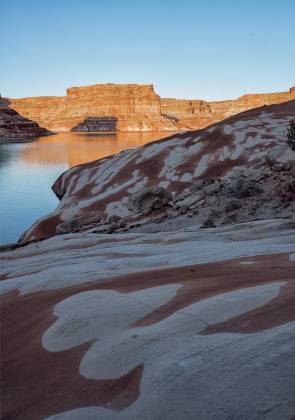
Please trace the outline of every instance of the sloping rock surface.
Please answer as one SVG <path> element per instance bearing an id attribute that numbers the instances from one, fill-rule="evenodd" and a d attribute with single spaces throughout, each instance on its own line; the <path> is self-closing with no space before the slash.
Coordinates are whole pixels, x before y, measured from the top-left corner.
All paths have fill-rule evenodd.
<path id="1" fill-rule="evenodd" d="M 295 170 L 294 154 L 286 145 L 288 121 L 294 117 L 295 101 L 249 111 L 202 130 L 178 135 L 69 170 L 56 181 L 54 189 L 61 201 L 55 212 L 39 221 L 23 236 L 22 243 L 2 248 L 0 282 L 1 310 L 4 315 L 1 320 L 1 415 L 3 419 L 100 420 L 212 419 L 229 420 L 238 417 L 242 419 L 289 419 L 295 415 L 295 360 L 295 222 L 294 218 Z M 46 240 L 29 243 L 48 236 Z"/>
<path id="2" fill-rule="evenodd" d="M 0 142 L 6 141 L 19 140 L 28 140 L 40 136 L 48 135 L 53 134 L 49 131 L 41 127 L 36 123 L 18 114 L 15 110 L 10 108 L 6 102 L 0 97 Z"/>
<path id="3" fill-rule="evenodd" d="M 67 89 L 67 95 L 58 97 L 54 96 L 32 97 L 17 99 L 11 99 L 11 106 L 22 115 L 53 131 L 104 131 L 103 124 L 93 124 L 93 119 L 107 118 L 117 118 L 116 130 L 121 131 L 150 131 L 195 129 L 204 127 L 238 113 L 256 107 L 284 102 L 295 98 L 295 91 L 293 87 L 287 92 L 282 92 L 266 94 L 248 94 L 234 100 L 222 101 L 186 100 L 161 98 L 156 94 L 152 85 L 122 84 L 100 84 L 92 86 L 74 87 Z M 88 118 L 92 119 L 91 124 L 86 123 Z"/>
<path id="4" fill-rule="evenodd" d="M 286 136 L 289 121 L 295 116 L 295 100 L 280 104 L 250 110 L 204 129 L 175 135 L 139 148 L 125 151 L 109 157 L 72 168 L 60 176 L 53 186 L 55 193 L 62 200 L 54 212 L 36 222 L 21 238 L 22 243 L 56 235 L 58 226 L 63 223 L 74 221 L 82 217 L 91 219 L 100 217 L 100 225 L 105 224 L 110 232 L 119 227 L 109 220 L 114 216 L 125 222 L 119 226 L 126 229 L 139 224 L 159 221 L 165 211 L 168 218 L 178 217 L 180 207 L 185 214 L 188 208 L 199 214 L 196 223 L 204 223 L 216 206 L 221 214 L 212 216 L 220 223 L 278 216 L 289 217 L 294 203 L 294 153 L 287 147 Z M 130 199 L 148 188 L 164 188 L 172 199 L 166 205 L 147 219 L 145 214 L 130 210 Z M 106 231 L 101 226 L 99 231 Z M 229 217 L 226 221 L 226 210 Z M 237 209 L 238 214 L 232 214 Z M 167 215 L 170 204 L 171 210 Z M 271 204 L 266 204 L 267 199 Z"/>
<path id="5" fill-rule="evenodd" d="M 295 232 L 285 220 L 270 220 L 233 225 L 212 229 L 188 229 L 176 232 L 147 234 L 133 233 L 107 235 L 85 232 L 58 236 L 39 243 L 33 243 L 1 255 L 1 310 L 4 315 L 1 320 L 1 414 L 3 419 L 100 420 L 213 419 L 227 420 L 233 418 L 250 419 L 291 419 L 295 412 L 294 390 L 295 386 Z"/>

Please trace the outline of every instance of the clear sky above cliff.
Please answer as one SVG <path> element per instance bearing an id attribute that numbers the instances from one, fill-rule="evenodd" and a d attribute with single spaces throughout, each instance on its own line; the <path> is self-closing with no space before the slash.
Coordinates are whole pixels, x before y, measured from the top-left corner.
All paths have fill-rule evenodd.
<path id="1" fill-rule="evenodd" d="M 0 46 L 1 50 L 0 91 L 3 96 L 18 97 L 41 95 L 64 95 L 67 87 L 109 82 L 118 83 L 154 83 L 157 93 L 164 97 L 218 99 L 236 97 L 247 92 L 266 92 L 286 90 L 295 82 L 295 24 L 295 0 L 249 0 L 245 1 L 151 0 L 16 0 L 1 2 Z"/>

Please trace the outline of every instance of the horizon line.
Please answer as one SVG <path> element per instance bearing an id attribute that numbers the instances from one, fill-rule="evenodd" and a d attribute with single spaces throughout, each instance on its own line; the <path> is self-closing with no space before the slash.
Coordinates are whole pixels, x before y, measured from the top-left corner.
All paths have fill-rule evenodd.
<path id="1" fill-rule="evenodd" d="M 258 95 L 277 94 L 290 92 L 293 87 L 295 87 L 295 83 L 285 90 L 276 91 L 268 92 L 270 91 L 262 92 L 247 92 L 237 96 L 233 98 L 217 99 L 192 98 L 188 98 L 167 96 L 163 97 L 157 93 L 157 90 L 154 83 L 122 83 L 109 82 L 105 83 L 98 83 L 76 86 L 71 86 L 65 89 L 65 95 L 37 95 L 17 97 L 3 96 L 3 98 L 10 99 L 22 99 L 44 97 L 67 97 L 67 91 L 70 89 L 81 88 L 85 88 L 97 86 L 115 85 L 118 86 L 152 86 L 155 93 L 162 99 L 169 99 L 189 101 L 198 101 L 215 102 L 219 102 L 235 100 L 247 95 Z"/>

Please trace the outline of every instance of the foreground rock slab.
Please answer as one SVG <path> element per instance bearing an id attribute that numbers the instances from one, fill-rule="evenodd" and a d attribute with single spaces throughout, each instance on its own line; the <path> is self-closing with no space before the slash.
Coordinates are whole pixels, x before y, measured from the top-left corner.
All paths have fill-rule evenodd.
<path id="1" fill-rule="evenodd" d="M 295 316 L 295 230 L 287 220 L 266 220 L 211 229 L 191 228 L 176 232 L 148 234 L 132 233 L 105 235 L 88 232 L 61 235 L 11 251 L 2 253 L 2 268 L 1 295 L 3 316 L 1 341 L 3 395 L 2 414 L 4 418 L 97 419 L 208 419 L 250 418 L 287 419 L 295 415 L 295 342 L 294 338 Z"/>

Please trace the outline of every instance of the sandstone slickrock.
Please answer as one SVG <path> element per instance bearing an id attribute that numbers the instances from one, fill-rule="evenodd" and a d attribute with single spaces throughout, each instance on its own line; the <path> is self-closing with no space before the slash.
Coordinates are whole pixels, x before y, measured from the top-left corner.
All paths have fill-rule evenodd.
<path id="1" fill-rule="evenodd" d="M 168 204 L 168 202 L 172 199 L 172 195 L 163 188 L 159 187 L 154 187 L 150 188 L 146 188 L 142 190 L 131 195 L 129 199 L 128 198 L 127 209 L 135 213 L 141 213 L 148 214 L 154 210 L 159 209 Z"/>
<path id="2" fill-rule="evenodd" d="M 160 232 L 152 234 L 130 233 L 108 235 L 85 232 L 62 235 L 1 254 L 1 309 L 5 315 L 1 320 L 1 414 L 3 419 L 98 420 L 212 419 L 225 420 L 236 418 L 245 419 L 291 419 L 295 411 L 294 391 L 295 387 L 295 230 L 289 227 L 285 220 L 266 220 L 202 230 L 192 227 L 184 231 Z"/>
<path id="3" fill-rule="evenodd" d="M 41 127 L 36 123 L 20 115 L 13 109 L 9 108 L 9 101 L 5 99 L 0 96 L 0 142 L 22 141 L 29 140 L 35 137 L 48 135 L 53 134 L 49 131 Z"/>
<path id="4" fill-rule="evenodd" d="M 2 249 L 0 281 L 1 308 L 5 316 L 1 321 L 1 380 L 3 384 L 1 411 L 3 418 L 62 420 L 98 419 L 102 420 L 207 419 L 253 418 L 290 419 L 295 413 L 295 361 L 295 232 L 294 228 L 295 168 L 294 154 L 286 143 L 287 126 L 295 111 L 295 100 L 286 103 L 248 111 L 203 130 L 181 134 L 106 158 L 70 169 L 55 182 L 54 189 L 61 201 L 56 211 L 40 220 L 22 237 L 23 244 L 50 236 L 44 241 Z M 144 233 L 149 224 L 155 233 Z M 136 214 L 128 209 L 131 200 Z M 198 228 L 198 219 L 204 229 Z"/>
<path id="5" fill-rule="evenodd" d="M 188 100 L 161 98 L 155 93 L 153 85 L 119 84 L 99 84 L 91 86 L 68 88 L 66 96 L 57 97 L 53 96 L 31 97 L 19 99 L 10 99 L 11 106 L 22 115 L 53 131 L 103 131 L 107 128 L 115 128 L 119 131 L 150 131 L 173 130 L 185 130 L 201 128 L 243 111 L 256 107 L 284 102 L 295 98 L 295 91 L 294 86 L 287 92 L 264 94 L 246 94 L 235 100 L 220 101 Z M 109 121 L 102 122 L 104 118 L 116 119 L 116 127 L 112 126 Z"/>
<path id="6" fill-rule="evenodd" d="M 63 234 L 71 232 L 80 231 L 84 229 L 85 229 L 97 226 L 101 222 L 101 218 L 98 214 L 98 216 L 89 217 L 85 216 L 77 217 L 78 218 L 73 218 L 68 221 L 61 223 L 57 226 L 56 231 L 59 234 Z"/>
<path id="7" fill-rule="evenodd" d="M 210 214 L 215 224 L 230 223 L 258 218 L 289 217 L 294 199 L 294 154 L 288 146 L 286 140 L 288 124 L 295 114 L 295 100 L 284 103 L 254 109 L 229 118 L 206 129 L 178 134 L 135 149 L 125 151 L 109 157 L 73 168 L 62 174 L 54 184 L 53 189 L 61 201 L 57 209 L 51 214 L 37 221 L 21 238 L 22 243 L 56 235 L 56 229 L 59 224 L 81 217 L 92 217 L 98 214 L 103 218 L 99 230 L 109 229 L 108 219 L 114 215 L 121 217 L 124 222 L 124 229 L 139 229 L 143 225 L 153 224 L 153 220 L 157 219 L 157 227 L 161 219 L 164 230 L 173 218 L 173 223 L 168 229 L 181 222 L 187 225 L 197 224 L 202 225 Z M 147 199 L 148 205 L 140 207 L 141 198 L 154 189 L 158 191 L 163 191 L 172 196 L 173 206 L 165 206 L 157 209 L 152 195 Z M 244 199 L 240 210 L 229 212 L 233 204 L 226 203 L 233 198 Z M 130 211 L 130 198 L 135 196 L 139 199 L 136 207 Z M 183 220 L 177 216 L 178 212 L 183 216 Z M 188 222 L 187 216 L 192 217 Z"/>

